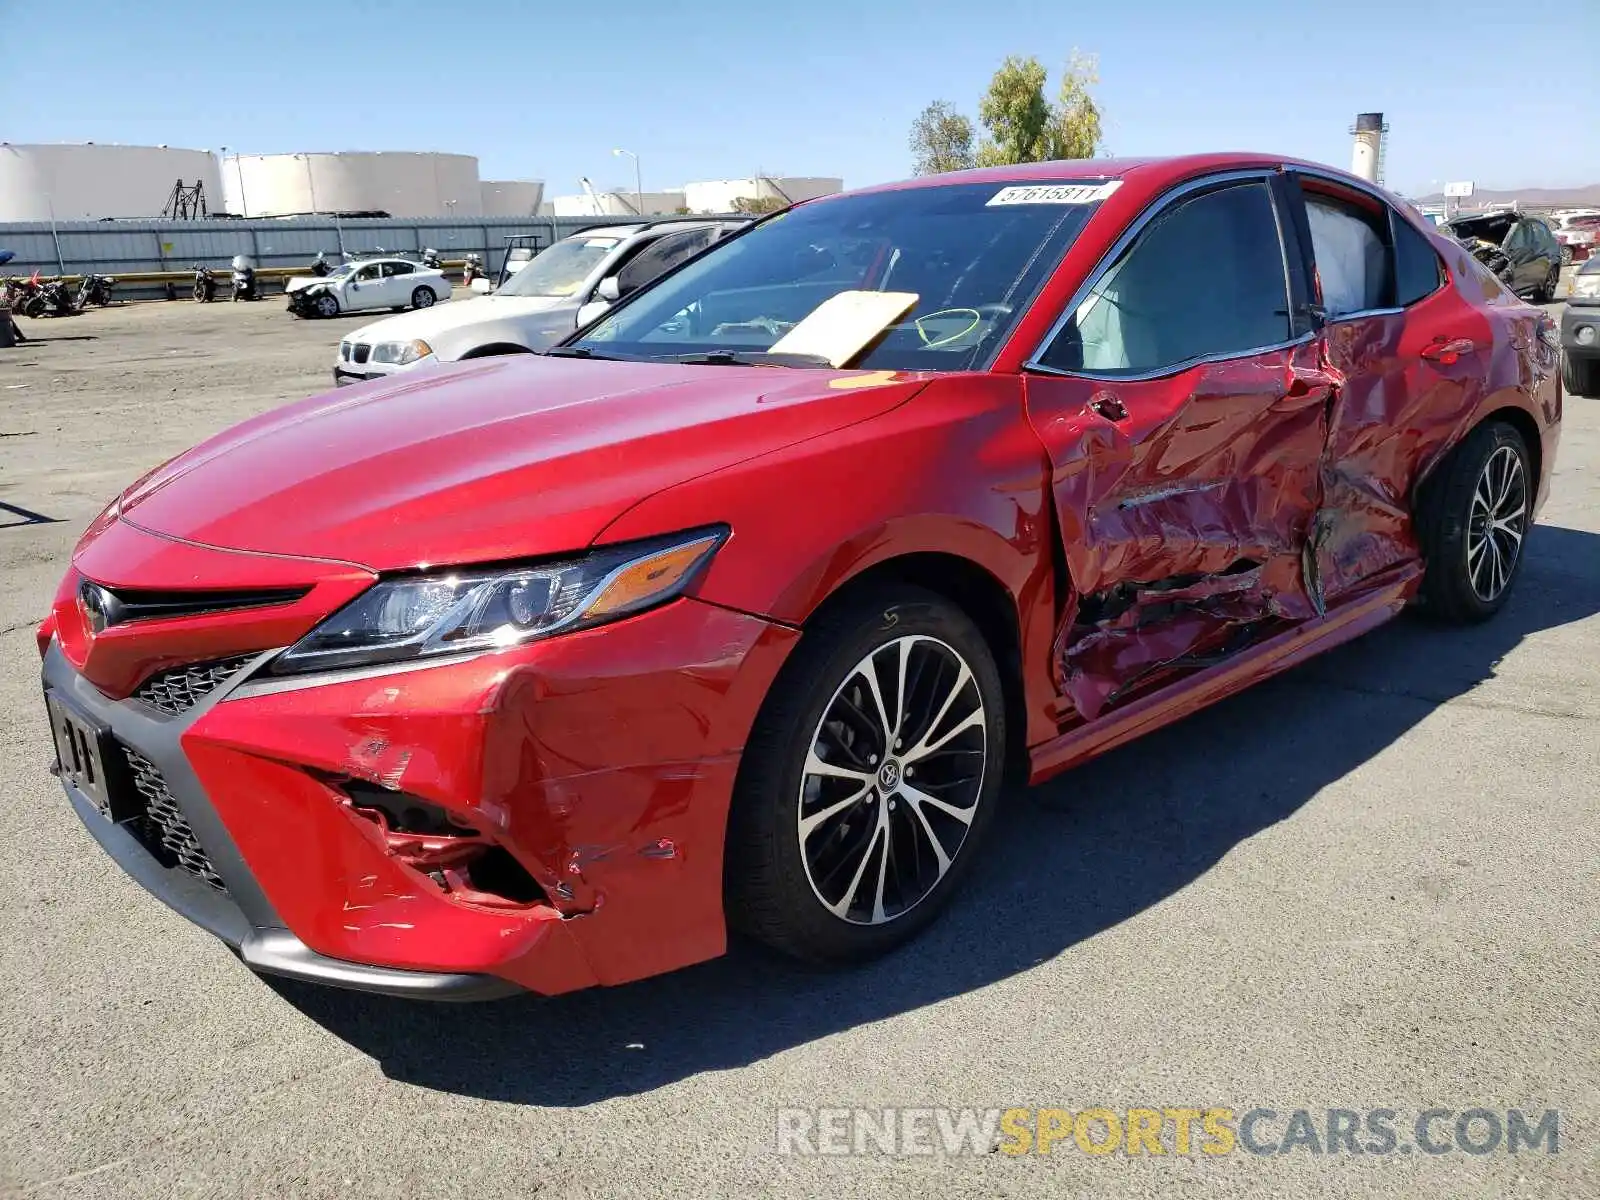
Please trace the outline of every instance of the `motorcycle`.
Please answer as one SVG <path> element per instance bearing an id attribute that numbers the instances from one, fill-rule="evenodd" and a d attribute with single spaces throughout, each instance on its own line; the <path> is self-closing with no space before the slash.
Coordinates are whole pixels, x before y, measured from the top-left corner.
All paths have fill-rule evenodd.
<path id="1" fill-rule="evenodd" d="M 437 252 L 431 248 L 427 248 L 422 251 L 421 258 L 421 265 L 430 269 L 442 269 L 442 262 Z"/>
<path id="2" fill-rule="evenodd" d="M 198 302 L 210 302 L 214 300 L 217 286 L 214 274 L 210 268 L 197 264 L 193 268 L 195 272 L 193 287 L 193 299 Z"/>
<path id="3" fill-rule="evenodd" d="M 112 289 L 116 282 L 115 278 L 92 273 L 83 275 L 74 302 L 80 311 L 89 304 L 103 307 L 110 303 Z"/>
<path id="4" fill-rule="evenodd" d="M 36 287 L 32 282 L 18 277 L 7 277 L 0 285 L 0 305 L 17 312 L 21 311 L 27 298 Z"/>
<path id="5" fill-rule="evenodd" d="M 21 310 L 23 315 L 35 318 L 48 316 L 53 317 L 62 317 L 75 315 L 82 310 L 75 302 L 73 294 L 59 278 L 39 283 L 34 291 L 27 298 Z"/>
<path id="6" fill-rule="evenodd" d="M 310 268 L 311 274 L 318 277 L 325 277 L 331 273 L 333 269 L 327 260 L 324 252 L 319 251 Z"/>
<path id="7" fill-rule="evenodd" d="M 236 255 L 232 261 L 232 301 L 242 300 L 253 301 L 259 299 L 259 293 L 254 265 L 251 259 L 244 255 Z"/>
<path id="8" fill-rule="evenodd" d="M 463 270 L 463 284 L 469 288 L 476 277 L 485 274 L 481 256 L 475 253 L 466 254 Z"/>

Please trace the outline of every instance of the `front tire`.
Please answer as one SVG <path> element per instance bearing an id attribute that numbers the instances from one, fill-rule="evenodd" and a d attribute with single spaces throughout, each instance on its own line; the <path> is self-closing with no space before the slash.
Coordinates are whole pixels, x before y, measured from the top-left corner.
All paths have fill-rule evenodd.
<path id="1" fill-rule="evenodd" d="M 314 310 L 319 317 L 330 318 L 337 316 L 339 312 L 339 304 L 337 298 L 330 293 L 324 292 L 315 299 Z"/>
<path id="2" fill-rule="evenodd" d="M 425 286 L 419 286 L 413 290 L 411 298 L 412 307 L 416 309 L 425 309 L 433 306 L 436 300 L 435 295 L 431 289 Z"/>
<path id="3" fill-rule="evenodd" d="M 1590 358 L 1576 358 L 1564 353 L 1562 357 L 1562 377 L 1564 389 L 1567 394 L 1583 398 L 1600 397 L 1600 359 Z"/>
<path id="4" fill-rule="evenodd" d="M 817 618 L 772 687 L 745 748 L 730 815 L 725 874 L 729 920 L 734 927 L 787 954 L 810 961 L 850 961 L 872 957 L 908 940 L 932 919 L 968 869 L 997 806 L 1007 742 L 1003 690 L 993 655 L 976 625 L 948 600 L 920 588 L 897 586 L 864 591 Z"/>
<path id="5" fill-rule="evenodd" d="M 1529 450 L 1520 432 L 1506 423 L 1495 421 L 1477 427 L 1436 469 L 1423 486 L 1417 514 L 1418 536 L 1426 567 L 1421 594 L 1427 612 L 1452 623 L 1474 623 L 1488 619 L 1505 603 L 1521 565 L 1537 484 L 1532 474 Z"/>
<path id="6" fill-rule="evenodd" d="M 1552 302 L 1559 285 L 1560 265 L 1552 265 L 1544 283 L 1533 292 L 1533 298 L 1536 303 L 1545 304 Z"/>

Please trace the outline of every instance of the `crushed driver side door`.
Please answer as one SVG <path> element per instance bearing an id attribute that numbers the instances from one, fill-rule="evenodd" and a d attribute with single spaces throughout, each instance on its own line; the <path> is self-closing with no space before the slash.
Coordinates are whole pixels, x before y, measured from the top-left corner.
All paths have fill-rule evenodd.
<path id="1" fill-rule="evenodd" d="M 1207 665 L 1290 623 L 1314 616 L 1306 548 L 1319 501 L 1330 392 L 1317 360 L 1298 236 L 1277 171 L 1233 172 L 1185 184 L 1156 203 L 1126 232 L 1067 307 L 1041 352 L 1026 365 L 1027 412 L 1050 457 L 1053 493 L 1071 588 L 1053 650 L 1053 670 L 1068 716 L 1089 720 L 1182 671 Z"/>

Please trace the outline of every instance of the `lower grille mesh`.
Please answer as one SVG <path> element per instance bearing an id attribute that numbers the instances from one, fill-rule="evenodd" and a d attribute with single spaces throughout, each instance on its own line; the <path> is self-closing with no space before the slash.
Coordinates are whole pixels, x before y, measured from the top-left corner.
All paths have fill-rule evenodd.
<path id="1" fill-rule="evenodd" d="M 147 812 L 127 823 L 149 851 L 165 864 L 181 866 L 192 875 L 216 889 L 226 891 L 226 886 L 196 838 L 158 768 L 125 744 L 123 749 L 130 767 L 134 786 L 145 803 Z"/>
<path id="2" fill-rule="evenodd" d="M 209 693 L 255 658 L 256 654 L 245 654 L 222 659 L 188 664 L 157 673 L 143 682 L 133 693 L 135 698 L 169 716 L 179 715 L 191 708 Z"/>

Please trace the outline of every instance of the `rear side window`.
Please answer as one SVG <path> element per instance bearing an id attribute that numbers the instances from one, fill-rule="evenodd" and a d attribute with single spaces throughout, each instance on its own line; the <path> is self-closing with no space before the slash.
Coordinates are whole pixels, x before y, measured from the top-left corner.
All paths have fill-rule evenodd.
<path id="1" fill-rule="evenodd" d="M 1234 356 L 1286 342 L 1290 336 L 1285 265 L 1272 199 L 1264 182 L 1233 184 L 1174 203 L 1152 221 L 1096 282 L 1040 359 L 1041 365 L 1067 371 L 1083 370 L 1114 375 L 1157 372 L 1205 358 Z"/>
<path id="2" fill-rule="evenodd" d="M 619 274 L 619 286 L 623 293 L 641 287 L 693 255 L 698 253 L 717 240 L 717 230 L 710 226 L 663 236 L 656 240 L 629 262 Z"/>
<path id="3" fill-rule="evenodd" d="M 1392 219 L 1394 243 L 1397 304 L 1402 307 L 1408 306 L 1438 290 L 1444 280 L 1440 259 L 1427 238 L 1408 222 L 1396 215 Z"/>
<path id="4" fill-rule="evenodd" d="M 1325 315 L 1329 319 L 1388 306 L 1389 259 L 1381 231 L 1383 218 L 1355 205 L 1313 193 L 1306 196 L 1306 210 L 1320 295 Z"/>
<path id="5" fill-rule="evenodd" d="M 411 273 L 413 269 L 412 265 L 408 263 L 395 262 L 383 264 L 383 276 L 388 277 L 404 274 Z"/>

